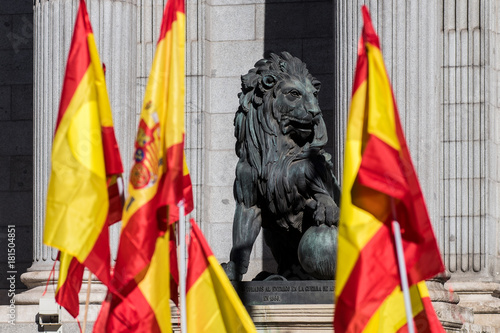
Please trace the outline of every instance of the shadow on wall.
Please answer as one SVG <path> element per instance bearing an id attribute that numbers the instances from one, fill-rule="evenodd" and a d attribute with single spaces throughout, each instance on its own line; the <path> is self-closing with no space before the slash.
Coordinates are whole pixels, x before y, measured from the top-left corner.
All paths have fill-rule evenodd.
<path id="1" fill-rule="evenodd" d="M 329 153 L 333 153 L 333 129 L 334 77 L 333 8 L 331 0 L 309 1 L 301 1 L 267 0 L 265 10 L 264 56 L 268 57 L 271 52 L 277 53 L 287 51 L 307 64 L 310 73 L 321 81 L 322 85 L 319 97 L 319 101 L 328 130 L 329 141 L 326 148 Z"/>
<path id="2" fill-rule="evenodd" d="M 319 100 L 325 122 L 327 126 L 329 140 L 326 149 L 333 156 L 334 137 L 333 133 L 334 125 L 333 109 L 334 101 L 334 43 L 333 39 L 334 33 L 333 29 L 334 25 L 333 18 L 334 7 L 331 0 L 306 1 L 280 0 L 266 0 L 265 8 L 264 57 L 268 57 L 270 53 L 279 53 L 283 51 L 287 51 L 307 64 L 310 73 L 322 82 Z M 263 257 L 263 271 L 274 271 L 276 266 L 270 250 L 264 243 Z"/>
<path id="3" fill-rule="evenodd" d="M 33 102 L 33 1 L 25 0 L 2 0 L 0 4 L 0 162 L 0 249 L 0 268 L 0 305 L 9 305 L 13 293 L 18 293 L 26 288 L 19 278 L 32 264 L 33 234 Z"/>

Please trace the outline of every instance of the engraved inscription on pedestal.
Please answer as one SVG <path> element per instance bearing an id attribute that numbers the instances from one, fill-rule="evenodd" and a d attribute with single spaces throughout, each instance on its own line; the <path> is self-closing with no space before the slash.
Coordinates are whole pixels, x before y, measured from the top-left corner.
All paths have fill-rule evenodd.
<path id="1" fill-rule="evenodd" d="M 245 306 L 281 304 L 333 304 L 334 296 L 334 281 L 330 280 L 308 280 L 306 281 L 262 281 L 240 282 L 233 282 L 233 285 Z"/>

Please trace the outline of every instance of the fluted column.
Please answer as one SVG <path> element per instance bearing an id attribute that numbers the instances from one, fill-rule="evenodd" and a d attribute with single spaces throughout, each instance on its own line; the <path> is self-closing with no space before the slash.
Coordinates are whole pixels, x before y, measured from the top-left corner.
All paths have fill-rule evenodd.
<path id="1" fill-rule="evenodd" d="M 50 160 L 55 121 L 57 117 L 67 57 L 71 41 L 76 13 L 80 2 L 76 0 L 34 0 L 34 170 L 34 181 L 33 192 L 34 198 L 33 235 L 33 264 L 21 278 L 30 289 L 45 284 L 58 252 L 42 244 L 45 213 L 46 194 L 50 171 Z M 124 164 L 125 170 L 129 169 L 135 132 L 135 116 L 136 40 L 136 0 L 113 1 L 109 0 L 86 0 L 87 5 L 94 34 L 102 62 L 106 65 L 106 79 L 114 120 L 115 129 Z M 112 242 L 116 247 L 117 235 L 115 231 Z M 36 294 L 32 301 L 37 303 Z"/>
<path id="2" fill-rule="evenodd" d="M 444 204 L 442 214 L 446 243 L 444 249 L 445 264 L 452 274 L 487 274 L 487 247 L 488 224 L 486 220 L 486 181 L 486 147 L 487 133 L 485 96 L 486 92 L 484 79 L 486 54 L 485 45 L 485 21 L 481 22 L 480 14 L 484 11 L 484 4 L 477 1 L 445 1 L 444 6 L 443 39 L 444 48 L 443 61 L 443 100 L 442 104 L 444 121 L 442 142 L 443 146 L 443 192 Z"/>
<path id="3" fill-rule="evenodd" d="M 444 139 L 445 145 L 445 200 L 444 219 L 448 227 L 447 234 L 449 245 L 445 252 L 446 263 L 452 273 L 452 287 L 460 294 L 461 304 L 474 308 L 474 322 L 485 325 L 500 326 L 500 263 L 499 259 L 500 211 L 499 207 L 500 193 L 499 155 L 500 143 L 500 112 L 499 93 L 500 63 L 498 55 L 498 42 L 500 34 L 500 25 L 497 18 L 500 13 L 500 4 L 498 0 L 478 1 L 451 1 L 445 1 L 443 38 L 445 45 L 445 53 L 443 66 L 445 94 L 443 105 L 444 114 L 449 123 Z"/>
<path id="4" fill-rule="evenodd" d="M 368 7 L 376 30 L 381 40 L 381 47 L 389 77 L 392 83 L 396 100 L 409 149 L 422 187 L 432 222 L 437 236 L 441 235 L 439 220 L 440 215 L 439 186 L 441 121 L 439 99 L 441 92 L 439 88 L 440 66 L 440 19 L 441 5 L 437 2 L 410 2 L 402 0 L 392 1 L 344 1 L 335 1 L 334 10 L 335 30 L 335 71 L 336 75 L 335 94 L 335 131 L 337 146 L 338 174 L 342 177 L 344 146 L 348 113 L 351 99 L 353 80 L 357 56 L 357 47 L 362 25 L 361 7 L 365 2 Z"/>
<path id="5" fill-rule="evenodd" d="M 496 281 L 500 283 L 500 205 L 497 203 L 500 202 L 500 97 L 500 58 L 498 55 L 500 45 L 498 42 L 500 39 L 500 22 L 498 18 L 500 14 L 500 5 L 499 1 L 487 1 L 487 5 L 485 9 L 486 23 L 487 27 L 486 31 L 487 37 L 486 48 L 488 57 L 485 62 L 485 83 L 488 87 L 486 95 L 486 101 L 487 117 L 489 126 L 488 131 L 488 143 L 487 147 L 489 158 L 487 175 L 488 193 L 490 193 L 487 203 L 488 208 L 487 215 L 487 222 L 495 226 L 496 230 L 488 235 L 488 242 L 494 264 L 493 275 Z M 497 288 L 496 297 L 500 299 L 500 292 Z"/>
<path id="6" fill-rule="evenodd" d="M 202 198 L 203 190 L 204 170 L 203 166 L 205 145 L 205 125 L 206 120 L 204 116 L 206 112 L 206 71 L 209 66 L 205 66 L 207 59 L 206 55 L 205 30 L 206 19 L 205 8 L 205 2 L 194 0 L 186 0 L 187 25 L 186 46 L 186 141 L 185 148 L 186 158 L 190 171 L 191 179 L 193 186 L 193 192 L 195 208 L 191 215 L 200 225 L 203 231 L 207 232 L 206 223 L 202 218 L 205 207 Z"/>

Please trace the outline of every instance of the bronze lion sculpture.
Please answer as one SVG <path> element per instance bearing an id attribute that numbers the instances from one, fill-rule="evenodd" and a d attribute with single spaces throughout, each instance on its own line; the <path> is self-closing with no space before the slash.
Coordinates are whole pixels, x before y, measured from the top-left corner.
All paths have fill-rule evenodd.
<path id="1" fill-rule="evenodd" d="M 222 265 L 230 279 L 239 281 L 248 269 L 252 247 L 261 229 L 266 243 L 270 248 L 278 266 L 278 274 L 288 279 L 304 279 L 297 255 L 297 248 L 303 234 L 309 227 L 322 224 L 335 225 L 338 220 L 340 190 L 333 172 L 331 156 L 322 149 L 327 142 L 327 131 L 317 97 L 321 83 L 311 75 L 302 61 L 286 52 L 279 55 L 271 54 L 269 58 L 258 61 L 253 69 L 241 77 L 242 85 L 239 95 L 240 105 L 234 119 L 236 142 L 235 152 L 239 158 L 236 168 L 236 177 L 233 188 L 236 205 L 233 226 L 233 245 L 228 263 Z"/>

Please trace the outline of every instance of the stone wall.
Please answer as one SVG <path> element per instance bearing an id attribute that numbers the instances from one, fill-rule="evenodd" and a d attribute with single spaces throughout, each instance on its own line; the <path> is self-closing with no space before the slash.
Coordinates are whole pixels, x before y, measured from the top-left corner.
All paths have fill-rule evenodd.
<path id="1" fill-rule="evenodd" d="M 205 6 L 206 20 L 205 30 L 207 60 L 205 64 L 206 82 L 205 141 L 205 159 L 203 191 L 203 200 L 204 211 L 202 219 L 202 228 L 217 258 L 221 261 L 227 261 L 232 243 L 232 221 L 235 208 L 232 189 L 237 159 L 234 149 L 233 121 L 238 105 L 237 95 L 240 90 L 240 75 L 245 74 L 264 54 L 264 3 L 259 0 L 244 1 L 234 0 L 209 0 Z M 256 245 L 252 255 L 253 267 L 262 265 L 261 261 L 257 262 L 255 253 L 262 254 L 261 247 Z M 260 237 L 256 244 L 262 244 Z"/>
<path id="2" fill-rule="evenodd" d="M 32 189 L 33 173 L 32 169 L 33 157 L 33 102 L 33 13 L 32 0 L 3 0 L 0 5 L 0 176 L 0 242 L 1 246 L 0 267 L 0 289 L 8 288 L 7 273 L 7 225 L 16 225 L 16 231 L 15 241 L 16 247 L 16 273 L 17 288 L 25 288 L 18 276 L 31 265 L 32 255 L 32 214 L 33 210 Z M 0 296 L 0 305 L 4 301 Z"/>

